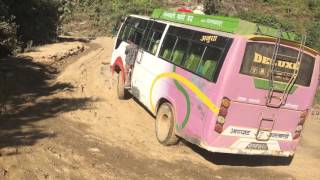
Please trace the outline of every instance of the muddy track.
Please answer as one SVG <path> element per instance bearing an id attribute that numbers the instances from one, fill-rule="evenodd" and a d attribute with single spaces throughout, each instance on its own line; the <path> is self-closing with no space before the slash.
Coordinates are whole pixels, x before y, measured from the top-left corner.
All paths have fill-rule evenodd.
<path id="1" fill-rule="evenodd" d="M 82 53 L 52 65 L 53 72 L 49 71 L 47 67 L 22 60 L 15 63 L 29 62 L 28 66 L 33 67 L 20 76 L 28 74 L 30 78 L 24 79 L 25 83 L 14 87 L 24 89 L 14 94 L 11 109 L 0 116 L 0 179 L 231 179 L 267 179 L 319 179 L 320 175 L 317 165 L 320 159 L 320 144 L 318 140 L 318 130 L 320 126 L 320 121 L 310 118 L 301 145 L 291 165 L 288 165 L 279 158 L 240 156 L 210 153 L 186 142 L 170 147 L 163 147 L 157 141 L 154 134 L 154 118 L 138 103 L 133 99 L 122 101 L 117 100 L 113 86 L 112 76 L 109 70 L 109 62 L 114 40 L 108 38 L 99 38 L 86 45 L 88 49 Z M 42 78 L 31 80 L 41 75 Z M 33 83 L 31 87 L 29 81 Z"/>

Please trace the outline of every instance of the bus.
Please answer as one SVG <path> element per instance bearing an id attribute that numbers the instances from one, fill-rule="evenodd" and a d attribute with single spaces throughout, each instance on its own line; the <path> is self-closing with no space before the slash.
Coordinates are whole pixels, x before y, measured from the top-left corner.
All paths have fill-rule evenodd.
<path id="1" fill-rule="evenodd" d="M 176 144 L 180 138 L 184 139 L 193 144 L 212 152 L 251 155 L 279 156 L 292 158 L 299 141 L 309 111 L 313 104 L 313 100 L 317 90 L 319 73 L 319 53 L 305 45 L 306 37 L 280 31 L 275 29 L 234 18 L 203 15 L 162 10 L 156 9 L 151 17 L 132 15 L 128 16 L 122 24 L 117 35 L 111 61 L 111 71 L 117 78 L 117 90 L 119 99 L 125 99 L 131 94 L 148 109 L 155 117 L 155 132 L 157 140 L 162 144 L 167 146 Z M 139 50 L 132 74 L 130 90 L 124 87 L 125 77 L 124 71 L 125 63 L 125 51 L 129 37 L 134 37 L 134 43 L 139 46 Z"/>

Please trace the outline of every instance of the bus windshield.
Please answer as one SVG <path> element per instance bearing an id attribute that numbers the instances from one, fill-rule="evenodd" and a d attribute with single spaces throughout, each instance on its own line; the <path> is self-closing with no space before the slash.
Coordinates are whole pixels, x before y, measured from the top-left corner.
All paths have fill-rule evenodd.
<path id="1" fill-rule="evenodd" d="M 261 43 L 257 42 L 249 42 L 247 45 L 246 50 L 241 68 L 240 73 L 260 78 L 267 79 L 269 78 L 270 65 L 274 50 L 274 44 Z M 275 67 L 274 80 L 281 82 L 288 82 L 290 79 L 290 75 L 287 74 L 293 73 L 294 70 L 299 68 L 299 65 L 296 63 L 299 52 L 298 50 L 292 49 L 284 46 L 280 46 L 278 56 L 275 62 Z M 304 86 L 310 86 L 315 60 L 315 58 L 304 53 L 301 61 L 300 68 L 298 76 L 296 80 L 296 84 Z"/>

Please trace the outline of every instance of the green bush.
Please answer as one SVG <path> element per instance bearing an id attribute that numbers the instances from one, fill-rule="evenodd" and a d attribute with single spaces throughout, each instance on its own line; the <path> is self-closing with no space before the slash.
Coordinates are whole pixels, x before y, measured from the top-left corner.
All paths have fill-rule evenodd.
<path id="1" fill-rule="evenodd" d="M 318 21 L 313 24 L 312 24 L 308 30 L 308 36 L 307 43 L 309 46 L 314 48 L 320 50 L 320 21 Z"/>
<path id="2" fill-rule="evenodd" d="M 9 13 L 15 16 L 15 23 L 18 25 L 17 32 L 20 38 L 19 40 L 25 43 L 29 41 L 32 41 L 37 44 L 46 42 L 51 41 L 56 38 L 56 34 L 59 21 L 59 12 L 58 10 L 59 6 L 59 2 L 56 0 L 27 0 L 29 1 L 21 0 L 4 0 L 7 2 L 9 9 Z"/>
<path id="3" fill-rule="evenodd" d="M 60 0 L 27 0 L 29 1 L 21 0 L 1 0 L 0 3 L 0 56 L 6 55 L 10 52 L 14 52 L 24 47 L 31 42 L 34 44 L 40 44 L 55 41 L 57 34 L 57 28 L 59 24 L 59 20 L 60 12 L 59 13 Z"/>
<path id="4" fill-rule="evenodd" d="M 14 23 L 12 21 L 13 19 L 14 18 L 9 15 L 8 8 L 1 0 L 0 3 L 0 57 L 1 57 L 8 54 L 14 50 L 16 46 L 17 42 L 16 27 Z"/>
<path id="5" fill-rule="evenodd" d="M 292 31 L 298 34 L 305 34 L 307 31 L 308 35 L 307 44 L 312 47 L 320 51 L 320 31 L 319 27 L 320 11 L 320 0 L 258 0 L 254 1 L 250 0 L 242 0 L 236 2 L 232 0 L 204 0 L 204 3 L 209 10 L 206 12 L 222 15 L 231 15 L 246 20 L 276 28 L 280 28 L 287 31 Z M 229 11 L 232 10 L 232 13 Z"/>
<path id="6" fill-rule="evenodd" d="M 163 0 L 78 0 L 77 3 L 65 3 L 66 9 L 72 9 L 64 15 L 64 23 L 72 22 L 73 20 L 77 20 L 77 17 L 81 16 L 87 17 L 92 27 L 92 31 L 97 31 L 98 35 L 109 34 L 112 28 L 117 22 L 122 17 L 126 16 L 129 14 L 138 14 L 149 15 L 153 9 L 163 6 L 164 2 Z"/>

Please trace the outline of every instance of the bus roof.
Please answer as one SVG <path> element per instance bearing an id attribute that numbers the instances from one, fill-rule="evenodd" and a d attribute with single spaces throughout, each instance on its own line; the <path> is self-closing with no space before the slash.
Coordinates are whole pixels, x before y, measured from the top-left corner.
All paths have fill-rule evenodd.
<path id="1" fill-rule="evenodd" d="M 207 33 L 216 33 L 214 34 L 219 35 L 233 38 L 236 35 L 231 33 L 216 30 L 200 27 L 198 27 L 186 24 L 183 24 L 171 21 L 166 20 L 156 19 L 151 17 L 139 15 L 131 15 L 129 16 L 143 19 L 148 20 L 152 19 L 158 22 L 167 24 L 179 27 L 186 28 L 192 30 L 199 31 Z"/>
<path id="2" fill-rule="evenodd" d="M 275 41 L 279 34 L 279 30 L 271 27 L 261 25 L 247 21 L 242 20 L 237 18 L 218 16 L 207 15 L 188 13 L 169 11 L 161 9 L 155 9 L 152 14 L 152 18 L 159 20 L 167 21 L 171 22 L 175 24 L 179 24 L 188 25 L 192 27 L 197 27 L 202 29 L 215 30 L 215 31 L 246 36 L 249 39 L 255 41 L 267 41 L 271 42 Z M 299 48 L 300 44 L 297 40 L 299 37 L 295 34 L 290 32 L 281 32 L 281 39 L 286 40 L 281 42 L 281 44 L 285 44 L 291 46 Z M 318 51 L 311 48 L 305 46 L 305 50 L 316 56 L 320 54 Z"/>
<path id="3" fill-rule="evenodd" d="M 275 37 L 279 36 L 279 30 L 277 29 L 242 20 L 237 18 L 226 17 L 220 16 L 204 15 L 200 14 L 186 13 L 181 12 L 169 11 L 161 9 L 155 9 L 152 14 L 152 18 L 157 19 L 189 25 L 214 30 L 235 34 L 242 35 L 251 35 L 258 34 L 268 36 Z M 288 32 L 281 32 L 281 38 L 288 40 L 293 41 L 297 40 L 298 36 L 296 34 Z"/>

